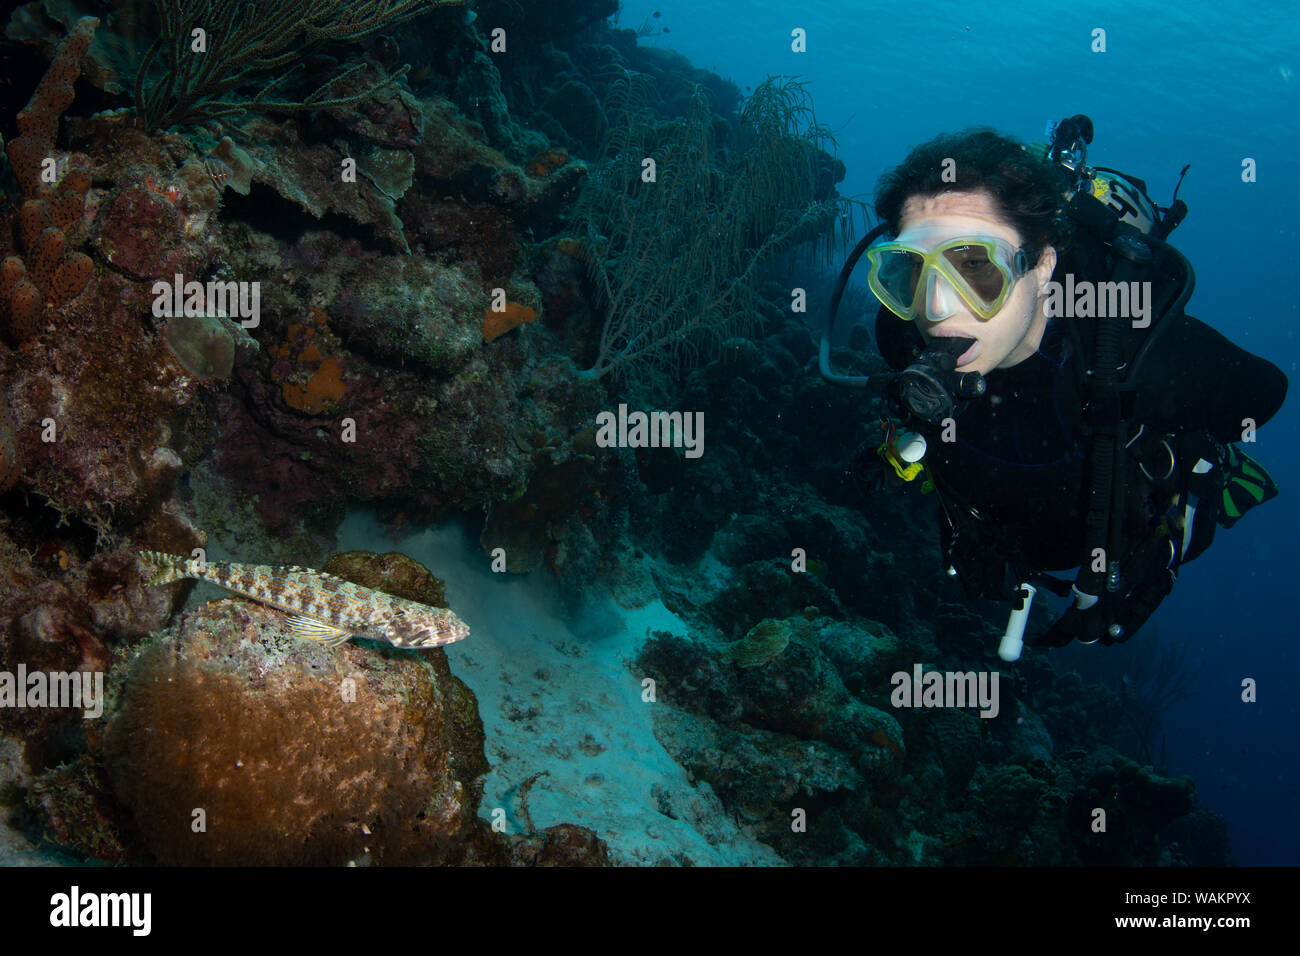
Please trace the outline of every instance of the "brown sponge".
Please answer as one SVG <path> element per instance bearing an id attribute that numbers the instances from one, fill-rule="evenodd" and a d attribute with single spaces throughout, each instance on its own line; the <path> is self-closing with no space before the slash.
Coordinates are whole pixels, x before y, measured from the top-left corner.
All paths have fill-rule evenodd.
<path id="1" fill-rule="evenodd" d="M 56 270 L 50 292 L 50 298 L 55 306 L 60 306 L 74 298 L 84 289 L 93 273 L 93 261 L 84 253 L 76 252 L 65 256 Z"/>
<path id="2" fill-rule="evenodd" d="M 32 253 L 29 257 L 31 277 L 39 289 L 48 292 L 52 286 L 55 272 L 67 250 L 67 239 L 62 230 L 56 227 L 51 227 L 43 231 Z"/>
<path id="3" fill-rule="evenodd" d="M 28 199 L 22 204 L 19 214 L 19 232 L 24 251 L 29 252 L 33 251 L 42 233 L 54 224 L 49 204 L 42 200 Z"/>
<path id="4" fill-rule="evenodd" d="M 26 277 L 26 272 L 24 264 L 18 256 L 9 256 L 0 263 L 0 306 L 7 308 L 10 299 L 19 281 Z"/>
<path id="5" fill-rule="evenodd" d="M 9 330 L 14 340 L 19 343 L 27 342 L 34 338 L 40 330 L 40 321 L 44 305 L 41 293 L 30 280 L 23 278 L 18 282 L 9 302 Z"/>
<path id="6" fill-rule="evenodd" d="M 81 62 L 91 42 L 100 20 L 92 17 L 83 17 L 76 22 L 60 45 L 52 62 L 26 107 L 18 113 L 17 120 L 20 136 L 7 145 L 7 154 L 23 192 L 29 196 L 37 195 L 41 187 L 40 174 L 42 161 L 52 153 L 57 136 L 60 116 L 74 100 L 73 84 L 81 73 Z"/>
<path id="7" fill-rule="evenodd" d="M 76 168 L 68 171 L 62 181 L 62 188 L 65 193 L 69 191 L 84 197 L 93 182 L 89 171 L 81 168 Z"/>
<path id="8" fill-rule="evenodd" d="M 54 202 L 52 209 L 53 223 L 62 229 L 68 230 L 81 220 L 84 207 L 84 198 L 82 194 L 66 188 Z"/>

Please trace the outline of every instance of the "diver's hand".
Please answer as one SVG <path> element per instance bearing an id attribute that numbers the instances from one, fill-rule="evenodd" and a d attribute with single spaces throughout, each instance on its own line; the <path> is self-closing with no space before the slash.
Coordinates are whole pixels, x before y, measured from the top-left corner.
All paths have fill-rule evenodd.
<path id="1" fill-rule="evenodd" d="M 1083 611 L 1072 605 L 1053 625 L 1046 633 L 1026 639 L 1026 643 L 1032 646 L 1064 647 L 1076 639 L 1085 644 L 1101 639 L 1106 629 L 1102 614 L 1091 612 L 1101 604 L 1088 611 Z"/>
<path id="2" fill-rule="evenodd" d="M 1124 580 L 1128 583 L 1121 593 L 1107 594 L 1091 608 L 1083 611 L 1072 605 L 1045 634 L 1026 641 L 1032 645 L 1063 646 L 1075 639 L 1087 644 L 1099 640 L 1106 644 L 1126 641 L 1141 628 L 1172 589 L 1173 577 L 1168 570 L 1169 544 L 1166 538 L 1154 536 L 1145 540 L 1129 557 L 1125 564 Z M 1111 632 L 1112 625 L 1118 626 L 1118 632 Z"/>
<path id="3" fill-rule="evenodd" d="M 865 442 L 855 451 L 850 461 L 850 474 L 855 487 L 865 497 L 873 497 L 890 487 L 891 470 L 877 452 L 877 447 L 870 442 Z"/>

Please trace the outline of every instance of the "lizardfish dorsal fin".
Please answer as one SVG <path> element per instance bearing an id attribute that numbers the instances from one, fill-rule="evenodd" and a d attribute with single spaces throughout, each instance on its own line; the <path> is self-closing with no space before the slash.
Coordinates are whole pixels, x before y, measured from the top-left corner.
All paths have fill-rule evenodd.
<path id="1" fill-rule="evenodd" d="M 352 635 L 350 631 L 337 628 L 316 619 L 302 616 L 295 615 L 288 617 L 285 621 L 285 626 L 302 638 L 322 643 L 331 647 L 340 645 L 349 640 Z"/>
<path id="2" fill-rule="evenodd" d="M 179 556 L 144 550 L 138 552 L 147 569 L 152 572 L 145 582 L 146 587 L 166 584 L 192 576 L 186 568 L 186 558 Z"/>

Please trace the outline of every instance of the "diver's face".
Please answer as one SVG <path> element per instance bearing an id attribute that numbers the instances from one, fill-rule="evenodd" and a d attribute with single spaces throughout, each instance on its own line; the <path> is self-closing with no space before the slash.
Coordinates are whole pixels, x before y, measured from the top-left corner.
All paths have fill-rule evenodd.
<path id="1" fill-rule="evenodd" d="M 994 369 L 1012 367 L 1036 352 L 1046 325 L 1044 289 L 1056 265 L 1056 251 L 1046 246 L 1037 265 L 1015 283 L 1000 310 L 986 321 L 975 315 L 942 277 L 934 284 L 933 301 L 926 301 L 913 320 L 926 340 L 949 336 L 975 339 L 975 344 L 960 356 L 958 371 L 986 374 Z M 903 206 L 898 240 L 930 249 L 952 238 L 972 236 L 1000 237 L 1018 249 L 1022 241 L 1017 231 L 999 217 L 988 194 L 983 191 L 949 192 L 929 197 L 913 196 Z"/>

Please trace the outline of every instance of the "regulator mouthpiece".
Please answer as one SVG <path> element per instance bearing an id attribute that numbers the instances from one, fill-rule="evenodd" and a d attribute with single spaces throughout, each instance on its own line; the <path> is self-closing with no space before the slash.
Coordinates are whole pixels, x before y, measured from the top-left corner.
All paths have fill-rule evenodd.
<path id="1" fill-rule="evenodd" d="M 985 392 L 987 385 L 980 372 L 956 373 L 956 360 L 972 345 L 973 339 L 944 337 L 934 339 L 912 364 L 895 378 L 893 388 L 895 400 L 906 413 L 930 424 L 939 424 L 954 413 L 957 399 L 978 397 Z"/>

